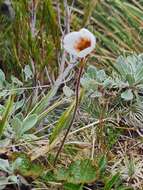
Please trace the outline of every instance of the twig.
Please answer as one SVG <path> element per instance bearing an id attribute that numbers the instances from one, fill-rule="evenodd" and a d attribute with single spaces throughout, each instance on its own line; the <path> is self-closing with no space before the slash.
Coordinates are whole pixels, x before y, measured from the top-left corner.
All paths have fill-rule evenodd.
<path id="1" fill-rule="evenodd" d="M 89 124 L 84 127 L 83 127 L 71 132 L 69 135 L 72 135 L 76 133 L 89 128 L 95 126 L 93 125 L 98 125 L 101 121 L 102 120 L 98 120 L 94 122 Z M 103 119 L 102 122 L 104 122 L 108 120 L 109 119 Z"/>
<path id="2" fill-rule="evenodd" d="M 68 0 L 64 0 L 64 5 L 66 13 L 65 18 L 65 29 L 66 29 L 65 33 L 69 33 L 70 31 L 70 14 L 69 7 L 67 1 Z"/>
<path id="3" fill-rule="evenodd" d="M 53 86 L 53 82 L 51 78 L 50 77 L 49 72 L 47 68 L 48 67 L 45 67 L 45 71 L 48 79 L 50 83 L 51 88 Z"/>
<path id="4" fill-rule="evenodd" d="M 60 9 L 60 5 L 59 1 L 56 2 L 57 6 L 56 5 L 57 12 L 58 22 L 60 30 L 62 35 L 64 34 L 64 32 L 62 28 L 61 18 Z"/>
<path id="5" fill-rule="evenodd" d="M 30 24 L 32 37 L 34 38 L 36 34 L 36 26 L 35 28 L 36 24 L 36 5 L 35 0 L 32 0 L 31 5 L 32 6 L 31 11 L 31 20 Z"/>
<path id="6" fill-rule="evenodd" d="M 60 75 L 55 82 L 54 87 L 53 86 L 55 94 L 60 85 L 64 82 L 65 78 L 67 77 L 69 73 L 76 65 L 77 64 L 69 64 L 62 74 L 60 74 Z M 25 87 L 24 87 L 9 89 L 0 88 L 0 91 L 7 92 L 15 91 L 24 90 L 29 90 L 43 88 L 48 88 L 51 86 L 49 85 L 42 85 L 40 86 Z"/>
<path id="7" fill-rule="evenodd" d="M 66 54 L 64 50 L 62 56 L 60 63 L 61 62 L 59 71 L 61 75 L 61 73 L 63 73 L 65 65 L 66 59 L 66 55 L 64 54 Z"/>
<path id="8" fill-rule="evenodd" d="M 35 86 L 29 87 L 31 86 L 27 87 L 23 87 L 10 89 L 6 89 L 0 88 L 0 91 L 7 92 L 15 91 L 24 90 L 30 90 L 37 89 L 41 88 L 39 89 L 44 88 L 49 88 L 49 85 L 43 85 L 39 86 Z"/>

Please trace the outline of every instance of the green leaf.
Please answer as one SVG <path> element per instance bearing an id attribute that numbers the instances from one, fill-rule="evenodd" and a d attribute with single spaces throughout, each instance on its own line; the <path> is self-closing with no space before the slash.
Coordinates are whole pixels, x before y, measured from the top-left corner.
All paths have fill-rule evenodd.
<path id="1" fill-rule="evenodd" d="M 120 181 L 120 174 L 118 173 L 116 174 L 110 179 L 108 181 L 105 185 L 104 190 L 111 190 L 111 189 L 113 186 L 114 185 Z"/>
<path id="2" fill-rule="evenodd" d="M 19 182 L 19 178 L 18 177 L 14 175 L 10 175 L 9 177 L 8 175 L 8 179 L 10 182 L 14 182 L 16 184 L 20 183 Z"/>
<path id="3" fill-rule="evenodd" d="M 128 80 L 129 85 L 133 85 L 135 82 L 134 74 L 127 74 L 126 76 L 127 82 Z"/>
<path id="4" fill-rule="evenodd" d="M 5 81 L 5 76 L 4 72 L 0 69 L 0 88 L 4 87 L 3 86 L 3 82 Z"/>
<path id="5" fill-rule="evenodd" d="M 54 128 L 52 134 L 50 138 L 50 142 L 51 142 L 57 138 L 57 136 L 59 136 L 61 131 L 66 128 L 68 128 L 70 122 L 72 118 L 72 113 L 73 115 L 72 111 L 74 106 L 74 102 L 62 115 L 59 119 L 59 120 L 57 124 Z"/>
<path id="6" fill-rule="evenodd" d="M 96 177 L 97 177 L 96 173 L 96 169 L 94 165 L 93 165 L 91 160 L 87 159 L 83 160 L 77 160 L 73 163 L 66 169 L 60 169 L 58 170 L 56 176 L 57 174 L 57 180 L 61 181 L 65 181 L 69 183 L 75 184 L 86 183 L 90 183 L 94 181 L 95 181 Z"/>
<path id="7" fill-rule="evenodd" d="M 96 92 L 92 93 L 90 97 L 93 98 L 97 98 L 102 97 L 102 93 L 98 91 L 94 91 Z"/>
<path id="8" fill-rule="evenodd" d="M 0 176 L 0 190 L 4 190 L 6 186 L 6 185 L 8 182 L 8 178 L 6 177 Z"/>
<path id="9" fill-rule="evenodd" d="M 6 122 L 7 123 L 10 116 L 12 112 L 12 109 L 14 100 L 14 96 L 10 96 L 6 104 L 6 107 L 3 113 L 2 118 L 0 121 L 0 137 L 2 135 L 3 131 L 6 126 Z"/>
<path id="10" fill-rule="evenodd" d="M 27 155 L 22 153 L 18 153 L 16 156 L 15 154 L 16 158 L 14 162 L 13 161 L 13 166 L 14 170 L 24 176 L 36 178 L 42 175 L 43 173 L 43 169 L 42 165 L 34 163 L 32 163 L 30 159 Z"/>
<path id="11" fill-rule="evenodd" d="M 66 100 L 63 99 L 55 101 L 55 103 L 54 103 L 49 106 L 47 106 L 49 107 L 40 114 L 38 114 L 38 121 L 39 123 L 42 119 L 46 118 L 47 115 L 59 106 L 61 106 L 65 101 Z"/>
<path id="12" fill-rule="evenodd" d="M 122 98 L 127 101 L 129 101 L 133 99 L 133 94 L 131 89 L 129 89 L 125 91 L 121 94 L 121 98 Z"/>
<path id="13" fill-rule="evenodd" d="M 102 82 L 103 81 L 106 79 L 106 74 L 104 70 L 99 70 L 97 73 L 97 77 L 98 81 Z"/>
<path id="14" fill-rule="evenodd" d="M 0 115 L 2 115 L 3 111 L 4 113 L 5 107 L 4 106 L 0 104 Z"/>
<path id="15" fill-rule="evenodd" d="M 15 112 L 19 109 L 23 107 L 25 100 L 23 99 L 21 100 L 16 102 L 13 106 L 13 112 Z"/>
<path id="16" fill-rule="evenodd" d="M 45 96 L 37 103 L 36 104 L 33 108 L 28 115 L 28 116 L 32 114 L 41 114 L 49 104 L 52 99 L 56 93 L 59 87 L 59 85 L 55 85 L 55 87 L 54 85 L 52 89 L 51 87 L 51 89 L 47 94 L 46 96 Z"/>
<path id="17" fill-rule="evenodd" d="M 49 182 L 56 181 L 55 175 L 54 175 L 53 171 L 49 171 L 45 173 L 41 176 L 41 178 L 43 181 L 48 183 Z"/>
<path id="18" fill-rule="evenodd" d="M 133 158 L 129 159 L 126 157 L 125 159 L 127 164 L 128 170 L 128 174 L 131 178 L 134 174 L 135 172 L 135 164 L 133 159 L 131 159 Z"/>
<path id="19" fill-rule="evenodd" d="M 123 80 L 124 78 L 125 80 L 125 77 L 128 73 L 128 68 L 125 58 L 123 56 L 119 56 L 116 61 L 116 65 L 115 66 L 118 72 L 118 74 L 119 72 Z"/>
<path id="20" fill-rule="evenodd" d="M 32 134 L 25 133 L 27 134 L 23 134 L 22 138 L 27 141 L 34 141 L 38 140 L 38 137 L 35 135 L 31 133 Z"/>
<path id="21" fill-rule="evenodd" d="M 100 174 L 102 174 L 106 169 L 107 164 L 107 160 L 106 155 L 103 155 L 99 161 L 98 164 Z"/>
<path id="22" fill-rule="evenodd" d="M 92 66 L 90 65 L 87 70 L 87 74 L 89 78 L 94 79 L 96 79 L 97 73 L 97 68 L 94 66 Z"/>
<path id="23" fill-rule="evenodd" d="M 97 90 L 98 86 L 97 81 L 93 79 L 87 78 L 82 78 L 80 82 L 81 82 L 81 85 L 88 91 L 92 91 L 90 90 L 94 91 Z"/>
<path id="24" fill-rule="evenodd" d="M 27 174 L 29 171 L 31 167 L 31 163 L 30 160 L 26 155 L 22 154 L 20 155 L 19 153 L 19 155 L 14 162 L 13 165 L 14 170 L 19 172 L 21 174 L 25 176 L 27 176 Z"/>
<path id="25" fill-rule="evenodd" d="M 20 118 L 19 120 L 16 116 L 11 122 L 13 128 L 16 136 L 18 137 L 20 135 L 20 131 L 22 128 L 22 122 L 20 120 Z"/>
<path id="26" fill-rule="evenodd" d="M 38 120 L 38 116 L 36 114 L 32 114 L 34 115 L 31 115 L 24 119 L 20 133 L 21 133 L 21 136 L 23 134 L 34 127 L 36 124 Z"/>
<path id="27" fill-rule="evenodd" d="M 74 94 L 73 90 L 71 90 L 68 86 L 64 86 L 63 89 L 63 93 L 64 91 L 65 96 L 69 98 L 70 97 Z"/>
<path id="28" fill-rule="evenodd" d="M 107 80 L 107 76 L 104 70 L 97 70 L 97 68 L 93 66 L 89 66 L 86 73 L 83 76 L 80 81 L 82 86 L 86 89 L 87 92 L 96 91 L 98 91 L 98 86 L 100 85 L 104 85 L 104 81 Z"/>
<path id="29" fill-rule="evenodd" d="M 25 80 L 28 81 L 28 80 L 33 78 L 33 74 L 29 65 L 26 65 L 23 71 L 25 75 Z"/>
<path id="30" fill-rule="evenodd" d="M 17 78 L 13 76 L 11 76 L 12 83 L 15 84 L 19 86 L 23 86 L 23 83 Z"/>
<path id="31" fill-rule="evenodd" d="M 81 184 L 75 184 L 69 183 L 65 183 L 64 186 L 64 190 L 83 190 L 83 185 Z"/>
<path id="32" fill-rule="evenodd" d="M 29 171 L 29 175 L 31 178 L 31 176 L 35 178 L 36 178 L 42 175 L 43 171 L 44 171 L 42 166 L 39 164 L 33 163 L 32 162 L 31 167 Z"/>
<path id="33" fill-rule="evenodd" d="M 0 170 L 7 172 L 9 171 L 9 166 L 10 168 L 8 160 L 5 160 L 0 158 Z"/>

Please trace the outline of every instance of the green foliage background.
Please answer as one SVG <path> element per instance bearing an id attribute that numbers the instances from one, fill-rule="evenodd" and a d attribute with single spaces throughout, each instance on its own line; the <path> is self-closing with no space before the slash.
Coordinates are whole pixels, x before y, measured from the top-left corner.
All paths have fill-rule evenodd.
<path id="1" fill-rule="evenodd" d="M 61 27 L 64 29 L 66 22 L 64 18 L 67 14 L 64 8 L 64 1 L 53 1 L 51 0 L 35 1 L 36 24 L 35 22 L 36 33 L 35 37 L 32 36 L 30 23 L 32 18 L 31 17 L 33 10 L 29 8 L 30 1 L 26 0 L 22 1 L 13 0 L 13 6 L 15 13 L 15 18 L 10 19 L 9 15 L 7 18 L 3 15 L 0 20 L 1 25 L 0 36 L 0 58 L 2 66 L 5 71 L 17 74 L 18 71 L 22 72 L 21 70 L 25 64 L 34 64 L 35 68 L 36 77 L 40 78 L 45 67 L 48 67 L 49 72 L 56 75 L 58 72 L 58 60 L 61 38 Z M 116 58 L 121 54 L 128 54 L 134 52 L 138 53 L 142 52 L 143 40 L 143 30 L 142 26 L 143 10 L 143 2 L 134 0 L 130 1 L 122 0 L 90 0 L 86 1 L 82 0 L 77 0 L 71 9 L 72 13 L 70 19 L 71 31 L 80 29 L 82 27 L 87 27 L 94 33 L 97 38 L 97 44 L 95 53 L 92 58 L 94 65 L 96 63 L 109 65 L 113 63 Z M 61 22 L 60 27 L 58 20 L 58 10 L 59 8 Z M 68 1 L 68 5 L 72 5 L 72 1 Z"/>
<path id="2" fill-rule="evenodd" d="M 143 0 L 137 0 L 57 0 L 13 0 L 11 5 L 5 10 L 2 6 L 4 1 L 0 0 L 0 90 L 0 145 L 2 154 L 9 156 L 6 160 L 0 159 L 1 164 L 0 170 L 7 172 L 8 177 L 0 178 L 0 186 L 4 189 L 3 184 L 10 182 L 17 184 L 17 173 L 22 176 L 27 180 L 31 179 L 35 188 L 59 189 L 57 188 L 68 189 L 83 190 L 85 185 L 91 185 L 96 188 L 99 188 L 98 184 L 101 184 L 100 190 L 109 190 L 113 189 L 118 190 L 132 189 L 135 172 L 139 170 L 134 167 L 139 163 L 143 163 L 135 159 L 133 163 L 132 159 L 126 155 L 125 159 L 117 158 L 116 149 L 122 148 L 116 145 L 121 135 L 126 136 L 127 127 L 133 126 L 138 130 L 138 125 L 142 127 L 143 115 L 142 96 L 138 96 L 142 91 L 142 55 L 138 56 L 143 50 Z M 73 107 L 75 103 L 73 95 L 74 85 L 74 81 L 76 69 L 70 72 L 71 79 L 68 82 L 61 85 L 60 83 L 53 84 L 61 73 L 61 65 L 64 52 L 61 44 L 63 36 L 68 32 L 78 30 L 84 27 L 87 28 L 96 36 L 97 42 L 95 50 L 88 60 L 86 72 L 81 81 L 81 84 L 85 91 L 81 91 L 80 96 L 84 98 L 80 108 L 81 114 L 75 123 L 74 129 L 71 133 L 69 138 L 72 143 L 66 145 L 59 160 L 58 166 L 53 168 L 53 162 L 58 143 L 60 143 L 63 132 L 68 126 L 72 115 Z M 108 162 L 114 164 L 119 160 L 123 165 L 130 180 L 122 184 L 123 180 L 122 170 L 118 167 L 113 173 L 108 167 Z M 134 135 L 130 137 L 133 141 L 141 143 L 141 138 Z M 31 88 L 40 85 L 47 85 L 45 89 L 36 89 Z M 124 123 L 120 126 L 120 120 L 125 116 L 127 126 Z M 66 88 L 67 92 L 63 93 L 62 85 L 68 85 Z M 20 153 L 15 155 L 13 147 L 16 147 Z M 90 129 L 90 123 L 98 122 Z M 104 117 L 106 125 L 102 124 Z M 95 140 L 94 133 L 96 133 L 97 137 Z M 69 165 L 65 164 L 65 159 Z M 127 56 L 133 54 L 135 56 Z M 68 98 L 67 94 L 71 94 Z M 88 170 L 84 170 L 87 166 Z M 97 152 L 94 152 L 94 147 Z"/>

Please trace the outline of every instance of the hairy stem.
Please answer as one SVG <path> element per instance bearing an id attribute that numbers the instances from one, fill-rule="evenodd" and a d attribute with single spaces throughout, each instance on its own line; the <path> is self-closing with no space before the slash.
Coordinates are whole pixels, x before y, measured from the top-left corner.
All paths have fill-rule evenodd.
<path id="1" fill-rule="evenodd" d="M 80 83 L 80 79 L 82 75 L 83 68 L 83 64 L 82 64 L 79 69 L 77 83 L 76 82 L 75 97 L 75 105 L 73 115 L 68 128 L 65 135 L 59 148 L 55 157 L 54 163 L 54 167 L 55 166 L 59 155 L 62 149 L 66 139 L 73 124 L 75 118 L 79 103 L 79 97 Z"/>

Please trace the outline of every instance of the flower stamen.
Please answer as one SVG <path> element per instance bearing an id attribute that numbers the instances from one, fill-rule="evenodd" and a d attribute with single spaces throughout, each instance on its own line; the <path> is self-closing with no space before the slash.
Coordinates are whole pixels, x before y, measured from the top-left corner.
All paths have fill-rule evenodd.
<path id="1" fill-rule="evenodd" d="M 91 40 L 90 39 L 81 37 L 78 41 L 78 43 L 77 41 L 74 47 L 77 51 L 78 52 L 79 52 L 91 46 Z"/>

